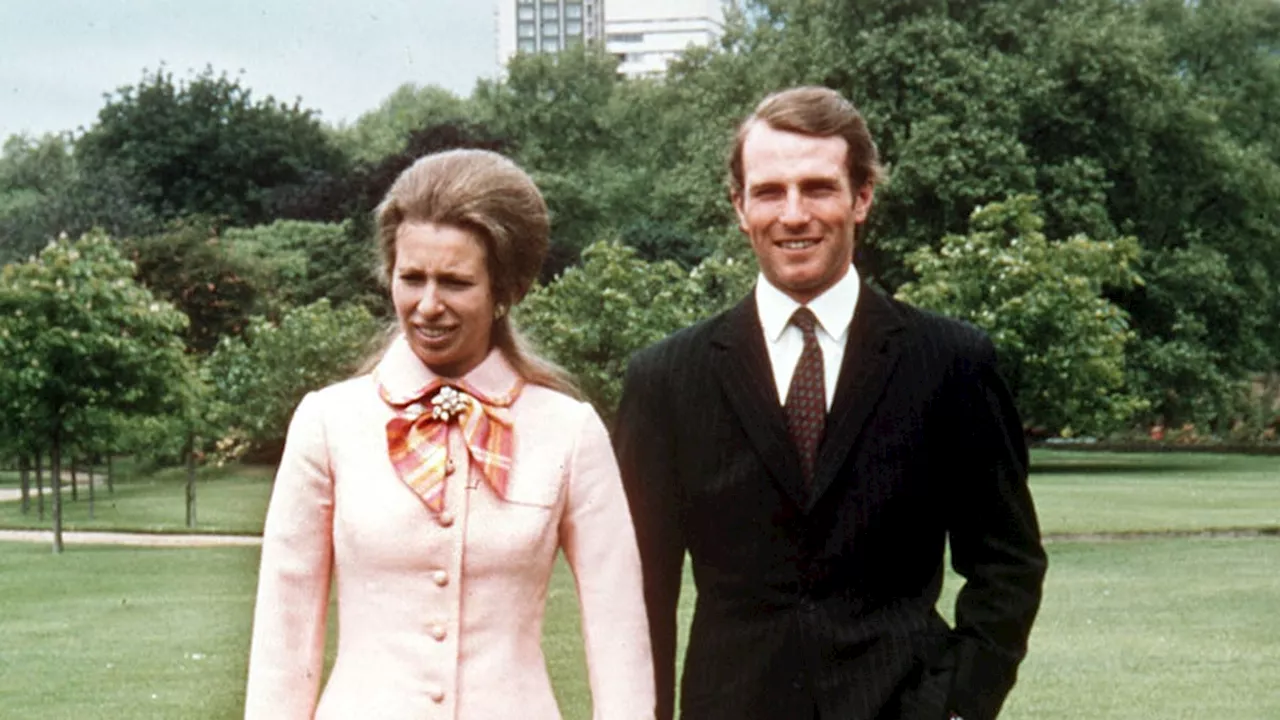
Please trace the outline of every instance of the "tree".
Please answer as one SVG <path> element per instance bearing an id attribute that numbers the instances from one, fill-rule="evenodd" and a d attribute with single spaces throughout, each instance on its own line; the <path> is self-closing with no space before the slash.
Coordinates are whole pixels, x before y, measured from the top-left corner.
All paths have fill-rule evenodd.
<path id="1" fill-rule="evenodd" d="M 1129 315 L 1139 340 L 1131 348 L 1131 382 L 1147 394 L 1149 419 L 1229 426 L 1240 381 L 1275 369 L 1280 361 L 1280 164 L 1273 127 L 1280 114 L 1280 11 L 1267 0 L 1186 3 L 1175 0 L 1002 0 L 980 3 L 940 0 L 886 3 L 869 0 L 769 0 L 753 3 L 745 27 L 725 52 L 702 63 L 708 88 L 735 76 L 754 78 L 756 89 L 806 82 L 833 86 L 855 101 L 868 119 L 891 177 L 879 190 L 867 234 L 859 249 L 859 268 L 891 289 L 913 279 L 907 259 L 917 248 L 937 248 L 948 234 L 964 234 L 972 209 L 1030 192 L 1044 199 L 1042 215 L 1049 237 L 1086 236 L 1102 242 L 1135 236 L 1143 250 L 1137 269 L 1147 281 L 1111 296 Z M 1201 293 L 1176 293 L 1179 279 L 1164 269 L 1211 255 L 1223 264 L 1210 283 L 1228 302 L 1203 302 Z M 1203 373 L 1179 370 L 1183 360 L 1212 364 Z"/>
<path id="2" fill-rule="evenodd" d="M 287 307 L 299 307 L 326 298 L 336 307 L 351 303 L 361 305 L 374 312 L 383 311 L 386 305 L 385 293 L 379 285 L 376 275 L 377 250 L 373 236 L 357 237 L 351 220 L 340 223 L 324 223 L 283 220 L 251 228 L 228 228 L 220 238 L 239 265 L 257 268 L 257 274 L 265 278 L 261 294 L 265 296 L 272 315 L 276 317 Z"/>
<path id="3" fill-rule="evenodd" d="M 132 201 L 164 220 L 194 214 L 224 218 L 232 225 L 255 225 L 267 220 L 271 192 L 306 181 L 310 175 L 338 172 L 348 163 L 311 110 L 303 109 L 298 102 L 286 104 L 269 97 L 259 100 L 238 81 L 207 69 L 189 80 L 176 82 L 170 72 L 145 73 L 137 85 L 126 86 L 109 95 L 96 123 L 76 142 L 76 158 L 87 178 L 121 176 L 132 186 Z"/>
<path id="4" fill-rule="evenodd" d="M 334 130 L 335 140 L 348 156 L 357 163 L 374 165 L 386 157 L 404 152 L 412 132 L 432 126 L 466 124 L 472 112 L 467 101 L 448 90 L 435 85 L 419 86 L 413 83 L 407 83 L 400 86 L 382 101 L 378 107 L 363 114 L 351 125 Z"/>
<path id="5" fill-rule="evenodd" d="M 334 308 L 324 299 L 285 313 L 276 324 L 262 317 L 254 317 L 242 337 L 224 337 L 205 362 L 202 372 L 212 386 L 214 407 L 211 416 L 217 435 L 217 451 L 223 458 L 238 457 L 253 449 L 268 457 L 276 457 L 282 446 L 291 413 L 305 394 L 350 375 L 374 350 L 373 342 L 384 332 L 386 326 L 358 304 Z"/>
<path id="6" fill-rule="evenodd" d="M 156 220 L 147 209 L 134 205 L 132 199 L 136 193 L 133 184 L 114 169 L 100 171 L 91 178 L 86 177 L 74 155 L 74 140 L 69 133 L 47 134 L 35 139 L 22 135 L 9 137 L 0 153 L 0 262 L 18 261 L 33 255 L 51 241 L 63 235 L 76 237 L 94 228 L 100 228 L 117 237 L 147 231 L 157 226 Z"/>
<path id="7" fill-rule="evenodd" d="M 26 446 L 48 448 L 51 459 L 54 552 L 62 551 L 61 464 L 65 449 L 86 442 L 104 427 L 102 419 L 110 415 L 134 416 L 158 414 L 171 407 L 185 368 L 180 333 L 187 319 L 167 303 L 158 300 L 133 280 L 134 269 L 104 234 L 89 234 L 74 242 L 63 240 L 49 246 L 30 262 L 5 266 L 0 275 L 0 347 L 6 360 L 0 375 L 0 396 L 8 406 L 3 409 Z"/>
<path id="8" fill-rule="evenodd" d="M 210 352 L 222 337 L 243 332 L 253 314 L 264 312 L 265 293 L 270 284 L 273 267 L 255 263 L 252 256 L 238 256 L 221 236 L 219 227 L 208 218 L 192 217 L 172 221 L 163 233 L 124 240 L 122 248 L 135 265 L 138 280 L 159 297 L 171 302 L 189 318 L 185 334 L 186 345 L 191 351 L 202 354 Z"/>
<path id="9" fill-rule="evenodd" d="M 1124 426 L 1145 403 L 1126 386 L 1126 348 L 1134 339 L 1126 313 L 1105 297 L 1105 291 L 1126 288 L 1139 281 L 1133 270 L 1140 249 L 1133 237 L 1099 242 L 1080 235 L 1052 242 L 1042 232 L 1044 221 L 1035 211 L 1035 196 L 1019 196 L 975 210 L 968 235 L 947 235 L 938 250 L 922 248 L 909 255 L 907 263 L 919 278 L 900 287 L 898 295 L 909 302 L 972 322 L 988 332 L 997 347 L 1002 373 L 1011 386 L 1026 427 L 1039 435 L 1105 434 Z"/>
<path id="10" fill-rule="evenodd" d="M 736 301 L 754 276 L 753 268 L 734 258 L 716 254 L 688 272 L 671 260 L 651 262 L 641 259 L 635 249 L 616 242 L 600 241 L 583 250 L 581 265 L 570 268 L 548 285 L 535 288 L 517 308 L 514 317 L 541 350 L 568 370 L 603 416 L 611 418 L 619 400 L 626 363 L 633 352 Z"/>

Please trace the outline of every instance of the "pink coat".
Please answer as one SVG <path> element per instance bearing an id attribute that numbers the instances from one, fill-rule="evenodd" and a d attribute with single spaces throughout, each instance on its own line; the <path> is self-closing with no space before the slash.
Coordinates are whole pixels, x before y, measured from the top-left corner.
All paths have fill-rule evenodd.
<path id="1" fill-rule="evenodd" d="M 563 549 L 577 581 L 595 720 L 653 718 L 653 676 L 639 560 L 629 512 L 606 431 L 591 406 L 543 387 L 527 385 L 511 408 L 516 450 L 506 499 L 499 498 L 475 467 L 468 469 L 459 431 L 450 432 L 450 454 L 459 469 L 447 481 L 445 509 L 438 517 L 393 473 L 384 428 L 393 411 L 380 399 L 370 376 L 360 376 L 306 396 L 293 417 L 266 520 L 247 686 L 246 720 L 427 719 L 559 719 L 540 644 L 546 594 L 557 549 Z M 434 377 L 401 338 L 392 346 L 376 372 L 395 394 L 421 387 Z M 509 392 L 518 377 L 496 350 L 466 379 L 491 397 Z M 336 578 L 339 632 L 337 659 L 317 706 L 331 577 Z"/>

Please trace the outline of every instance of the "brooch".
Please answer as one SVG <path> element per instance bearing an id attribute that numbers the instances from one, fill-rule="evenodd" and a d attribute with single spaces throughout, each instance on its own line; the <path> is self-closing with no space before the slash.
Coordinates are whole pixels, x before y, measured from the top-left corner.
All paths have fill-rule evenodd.
<path id="1" fill-rule="evenodd" d="M 431 400 L 433 418 L 448 422 L 455 417 L 461 416 L 470 407 L 469 396 L 450 386 L 443 386 Z"/>

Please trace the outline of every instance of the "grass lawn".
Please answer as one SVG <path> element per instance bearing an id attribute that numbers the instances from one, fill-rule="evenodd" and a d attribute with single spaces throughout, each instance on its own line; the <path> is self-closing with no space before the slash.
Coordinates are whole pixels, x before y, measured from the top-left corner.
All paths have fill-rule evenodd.
<path id="1" fill-rule="evenodd" d="M 1055 541 L 1048 544 L 1051 560 L 1045 603 L 1031 641 L 1031 652 L 1001 720 L 1197 718 L 1280 719 L 1280 623 L 1275 620 L 1276 597 L 1280 597 L 1280 537 L 1235 538 L 1173 537 L 1104 541 Z M 172 549 L 71 546 L 58 558 L 44 544 L 0 543 L 0 706 L 5 717 L 61 719 L 234 718 L 240 715 L 258 552 L 256 548 Z M 1033 457 L 1033 488 L 1046 532 L 1059 534 L 1280 527 L 1280 457 L 1157 454 L 1137 455 L 1037 451 Z M 123 473 L 114 497 L 100 493 L 96 520 L 88 521 L 86 500 L 67 504 L 69 528 L 183 530 L 182 471 L 176 470 L 145 476 Z M 566 720 L 590 717 L 572 577 L 561 564 L 550 591 L 543 645 Z M 251 533 L 259 529 L 270 488 L 270 468 L 237 467 L 201 471 L 198 509 L 201 529 Z M 0 527 L 46 527 L 18 513 L 18 502 L 0 502 Z M 681 618 L 687 628 L 692 608 L 692 582 L 687 580 Z M 947 607 L 959 581 L 950 577 L 943 605 Z"/>
<path id="2" fill-rule="evenodd" d="M 1033 455 L 1030 481 L 1043 531 L 1051 534 L 1074 533 L 1188 531 L 1241 528 L 1280 528 L 1280 456 L 1251 456 L 1187 453 L 1109 453 L 1036 451 Z"/>
<path id="3" fill-rule="evenodd" d="M 1032 456 L 1031 484 L 1045 534 L 1187 531 L 1240 528 L 1280 528 L 1280 456 L 1155 453 L 1126 454 L 1036 450 Z M 126 462 L 121 464 L 114 496 L 98 490 L 94 519 L 89 519 L 87 496 L 82 486 L 79 502 L 70 502 L 70 493 L 64 488 L 64 528 L 75 530 L 132 530 L 150 532 L 185 532 L 185 471 L 178 467 L 141 475 Z M 201 468 L 197 483 L 197 532 L 259 533 L 268 503 L 273 467 L 235 465 L 222 468 Z M 50 521 L 38 519 L 34 508 L 24 516 L 17 501 L 0 501 L 0 528 L 48 529 Z"/>
<path id="4" fill-rule="evenodd" d="M 1199 718 L 1272 719 L 1280 716 L 1280 625 L 1274 618 L 1275 598 L 1280 596 L 1280 541 L 1273 538 L 1210 539 L 1175 538 L 1105 543 L 1053 543 L 1046 599 L 1020 680 L 1003 713 L 1003 720 Z M 241 710 L 257 551 L 251 548 L 203 549 L 153 549 L 79 546 L 56 558 L 42 545 L 0 543 L 0 577 L 25 579 L 0 585 L 0 690 L 6 715 L 34 720 L 103 719 L 236 718 Z M 590 717 L 571 576 L 560 565 L 550 595 L 544 645 L 566 720 Z M 684 620 L 687 626 L 692 597 L 686 596 Z"/>
<path id="5" fill-rule="evenodd" d="M 114 494 L 108 494 L 102 484 L 97 486 L 93 518 L 89 517 L 88 493 L 82 483 L 78 501 L 72 502 L 69 486 L 63 485 L 64 530 L 113 530 L 151 532 L 188 532 L 185 522 L 185 469 L 169 468 L 155 473 L 140 474 L 126 470 L 118 474 Z M 269 498 L 274 467 L 233 465 L 221 468 L 202 468 L 197 474 L 196 532 L 260 534 Z M 18 500 L 0 502 L 0 528 L 46 529 L 50 527 L 51 498 L 45 497 L 46 518 L 40 521 L 33 494 L 30 512 L 23 514 Z"/>

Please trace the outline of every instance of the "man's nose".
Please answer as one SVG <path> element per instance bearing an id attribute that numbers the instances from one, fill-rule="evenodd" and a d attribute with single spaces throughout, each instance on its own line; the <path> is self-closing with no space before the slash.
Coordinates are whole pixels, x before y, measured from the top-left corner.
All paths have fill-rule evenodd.
<path id="1" fill-rule="evenodd" d="M 803 199 L 798 189 L 793 188 L 788 191 L 783 211 L 779 219 L 784 225 L 793 226 L 806 225 L 809 220 L 809 215 Z"/>

